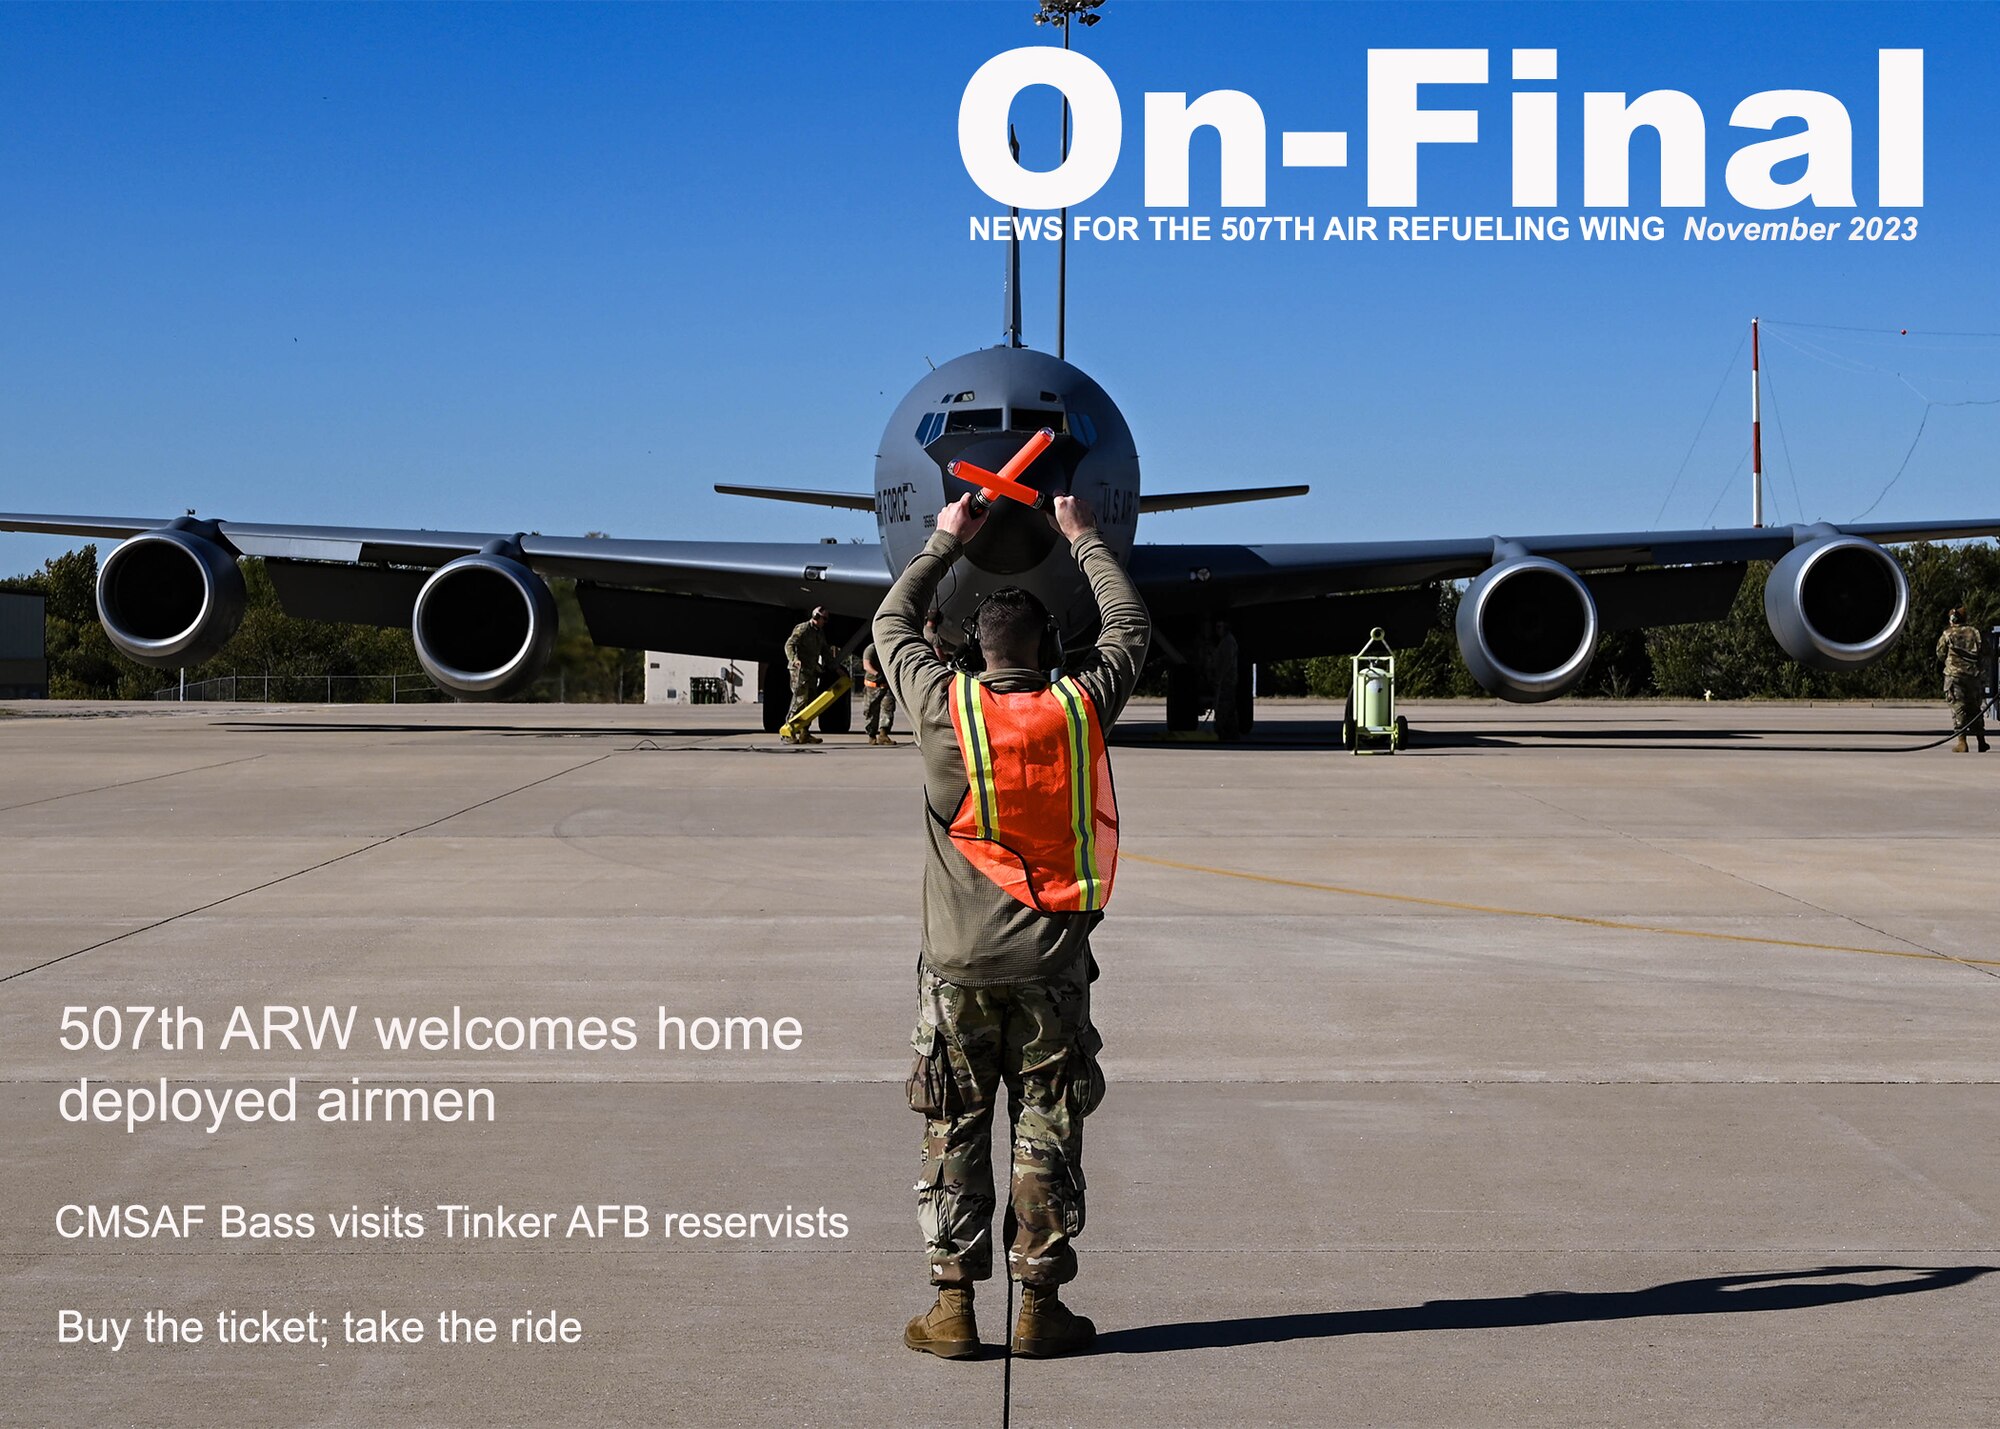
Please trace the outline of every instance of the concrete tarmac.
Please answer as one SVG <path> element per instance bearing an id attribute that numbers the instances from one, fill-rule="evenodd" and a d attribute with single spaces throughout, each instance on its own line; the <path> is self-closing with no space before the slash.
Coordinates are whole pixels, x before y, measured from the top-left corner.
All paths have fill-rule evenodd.
<path id="1" fill-rule="evenodd" d="M 921 1124 L 902 1101 L 914 1004 L 922 814 L 917 755 L 844 737 L 796 750 L 756 731 L 748 708 L 25 706 L 0 722 L 0 1423 L 28 1425 L 890 1425 L 999 1423 L 1003 1287 L 978 1301 L 989 1359 L 947 1364 L 902 1348 L 901 1325 L 929 1301 L 912 1197 Z M 1012 1366 L 1012 1423 L 1026 1425 L 1967 1425 L 2000 1422 L 2000 1092 L 2000 760 L 1929 749 L 1941 707 L 1607 704 L 1411 706 L 1418 747 L 1394 757 L 1354 757 L 1332 745 L 1336 710 L 1271 702 L 1247 746 L 1167 742 L 1158 704 L 1134 707 L 1114 754 L 1127 853 L 1096 949 L 1109 1096 L 1088 1124 L 1089 1220 L 1069 1301 L 1100 1326 L 1096 1354 Z M 374 1019 L 630 1016 L 635 1048 L 383 1051 Z M 139 1124 L 64 1121 L 65 1090 L 297 1091 L 298 1121 Z M 319 1121 L 368 1088 L 490 1091 L 492 1122 Z M 235 1009 L 357 1008 L 349 1048 L 223 1043 Z M 660 1016 L 797 1018 L 795 1051 L 656 1047 Z M 222 1314 L 330 1319 L 326 1344 L 218 1344 Z M 444 1206 L 554 1213 L 552 1237 L 448 1235 Z M 222 1207 L 315 1217 L 313 1238 L 222 1234 Z M 643 1206 L 647 1234 L 563 1235 L 580 1207 Z M 423 1216 L 423 1236 L 342 1234 L 349 1209 Z M 510 1343 L 514 1317 L 574 1318 L 578 1343 Z M 148 1310 L 201 1324 L 200 1345 L 144 1343 Z M 62 1343 L 65 1311 L 91 1331 L 131 1318 L 124 1347 Z M 438 1319 L 494 1320 L 496 1343 L 438 1343 Z M 186 1235 L 128 1233 L 195 1202 L 205 1221 Z M 144 1207 L 112 1237 L 70 1207 Z M 348 1342 L 384 1314 L 418 1344 Z M 169 1049 L 142 1006 L 187 1012 Z"/>

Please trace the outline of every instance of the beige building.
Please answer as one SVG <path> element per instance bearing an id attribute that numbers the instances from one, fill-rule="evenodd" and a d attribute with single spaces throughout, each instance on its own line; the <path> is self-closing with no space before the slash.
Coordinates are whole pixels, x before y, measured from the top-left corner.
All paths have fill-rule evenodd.
<path id="1" fill-rule="evenodd" d="M 720 691 L 720 702 L 727 702 L 732 694 L 738 702 L 755 705 L 760 699 L 758 666 L 753 662 L 731 662 L 712 657 L 653 651 L 645 653 L 645 703 L 696 703 L 696 694 Z"/>

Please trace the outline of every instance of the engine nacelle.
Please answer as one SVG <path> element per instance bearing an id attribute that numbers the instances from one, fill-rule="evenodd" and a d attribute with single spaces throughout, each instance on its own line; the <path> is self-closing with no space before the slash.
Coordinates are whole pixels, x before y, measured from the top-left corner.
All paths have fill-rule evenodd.
<path id="1" fill-rule="evenodd" d="M 245 584 L 234 554 L 197 530 L 168 527 L 136 534 L 116 547 L 99 566 L 95 593 L 98 615 L 108 638 L 119 651 L 145 665 L 162 668 L 197 666 L 217 653 L 237 630 L 246 606 Z"/>
<path id="2" fill-rule="evenodd" d="M 418 592 L 412 623 L 413 640 L 420 663 L 434 682 L 462 701 L 503 700 L 530 687 L 552 655 L 557 626 L 555 603 L 546 583 L 534 572 L 510 556 L 485 551 L 456 559 L 435 571 Z"/>
<path id="3" fill-rule="evenodd" d="M 1841 671 L 1866 667 L 1885 655 L 1900 634 L 1909 614 L 1909 585 L 1899 562 L 1887 549 L 1857 536 L 1828 535 L 1794 547 L 1771 571 L 1764 593 L 1767 622 L 1776 641 L 1795 661 L 1823 671 Z"/>
<path id="4" fill-rule="evenodd" d="M 1582 580 L 1571 569 L 1547 558 L 1522 556 L 1497 563 L 1470 584 L 1457 609 L 1456 634 L 1462 657 L 1477 682 L 1490 693 L 1512 702 L 1538 702 L 1556 698 L 1574 687 L 1586 674 L 1594 654 L 1599 630 L 1595 602 Z"/>

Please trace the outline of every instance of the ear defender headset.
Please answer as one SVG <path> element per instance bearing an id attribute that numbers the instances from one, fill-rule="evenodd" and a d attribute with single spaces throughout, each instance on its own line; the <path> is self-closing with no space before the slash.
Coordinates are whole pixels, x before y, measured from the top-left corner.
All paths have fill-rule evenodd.
<path id="1" fill-rule="evenodd" d="M 996 600 L 1022 605 L 1041 617 L 1041 627 L 1036 668 L 1047 671 L 1061 668 L 1065 659 L 1061 628 L 1042 601 L 1033 592 L 1021 587 L 1009 586 L 997 589 L 982 597 L 972 612 L 963 622 L 965 638 L 954 655 L 952 666 L 968 673 L 977 673 L 986 669 L 986 659 L 979 643 L 978 630 L 981 616 L 988 604 Z"/>

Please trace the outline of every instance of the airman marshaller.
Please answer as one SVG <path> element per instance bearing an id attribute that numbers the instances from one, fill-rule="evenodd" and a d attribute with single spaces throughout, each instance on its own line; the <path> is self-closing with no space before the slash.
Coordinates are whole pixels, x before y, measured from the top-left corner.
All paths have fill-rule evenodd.
<path id="1" fill-rule="evenodd" d="M 1088 941 L 1112 888 L 1119 831 L 1104 737 L 1136 686 L 1151 631 L 1147 609 L 1081 499 L 1057 497 L 1052 513 L 1099 605 L 1101 632 L 1095 647 L 1053 684 L 1047 672 L 1063 659 L 1048 614 L 1034 595 L 1014 587 L 996 591 L 981 604 L 974 625 L 986 669 L 975 678 L 944 663 L 924 636 L 921 619 L 941 581 L 985 520 L 965 497 L 939 514 L 934 535 L 886 596 L 873 626 L 891 686 L 911 716 L 924 761 L 927 838 L 918 1016 L 907 1097 L 927 1119 L 917 1200 L 937 1302 L 905 1328 L 906 1346 L 948 1358 L 972 1358 L 979 1349 L 972 1287 L 991 1276 L 994 1191 L 990 1148 L 996 1091 L 1004 1080 L 1013 1104 L 1010 1272 L 1025 1288 L 1011 1347 L 1028 1356 L 1071 1353 L 1092 1343 L 1095 1327 L 1060 1303 L 1057 1290 L 1077 1273 L 1072 1241 L 1083 1229 L 1082 1123 L 1104 1093 L 1096 1058 L 1103 1043 L 1089 1017 L 1089 984 L 1096 971 Z"/>

